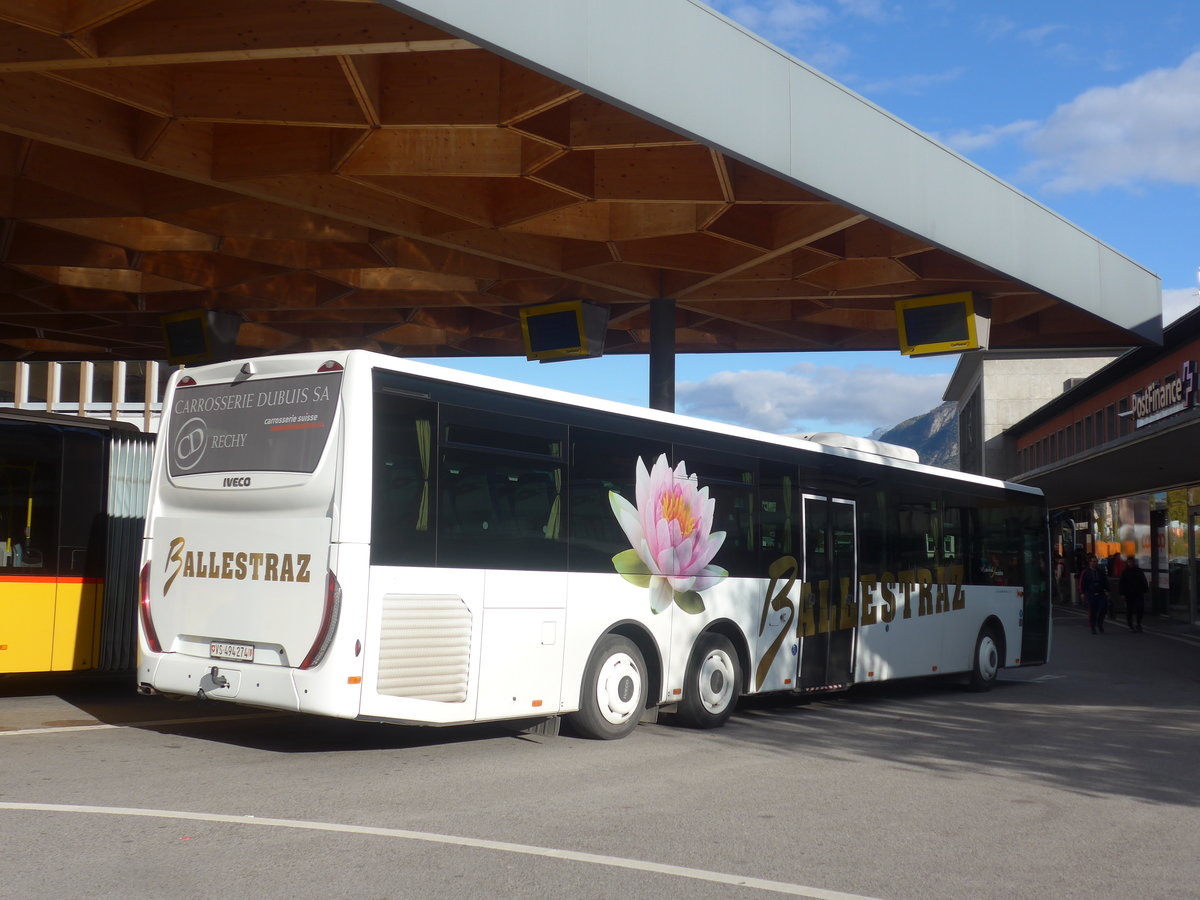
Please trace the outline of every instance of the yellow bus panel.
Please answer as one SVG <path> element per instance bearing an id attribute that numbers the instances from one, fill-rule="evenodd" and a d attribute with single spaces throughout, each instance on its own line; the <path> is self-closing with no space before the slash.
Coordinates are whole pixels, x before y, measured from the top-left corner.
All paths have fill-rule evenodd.
<path id="1" fill-rule="evenodd" d="M 103 586 L 100 579 L 17 576 L 0 576 L 0 673 L 64 671 L 93 668 L 98 662 L 99 619 Z"/>

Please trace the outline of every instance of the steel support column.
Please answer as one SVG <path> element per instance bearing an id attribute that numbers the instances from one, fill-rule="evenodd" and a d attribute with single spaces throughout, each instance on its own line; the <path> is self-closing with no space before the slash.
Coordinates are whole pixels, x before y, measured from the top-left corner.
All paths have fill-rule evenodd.
<path id="1" fill-rule="evenodd" d="M 675 412 L 675 350 L 676 304 L 674 299 L 661 298 L 651 301 L 650 318 L 649 390 L 649 407 L 669 412 Z"/>

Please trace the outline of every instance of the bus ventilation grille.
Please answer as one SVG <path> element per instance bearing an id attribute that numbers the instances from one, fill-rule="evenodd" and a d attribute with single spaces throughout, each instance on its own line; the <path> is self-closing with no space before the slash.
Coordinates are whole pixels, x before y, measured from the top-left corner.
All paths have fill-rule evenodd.
<path id="1" fill-rule="evenodd" d="M 451 595 L 384 595 L 378 674 L 378 693 L 397 697 L 449 703 L 466 701 L 471 647 L 472 615 L 460 597 Z"/>

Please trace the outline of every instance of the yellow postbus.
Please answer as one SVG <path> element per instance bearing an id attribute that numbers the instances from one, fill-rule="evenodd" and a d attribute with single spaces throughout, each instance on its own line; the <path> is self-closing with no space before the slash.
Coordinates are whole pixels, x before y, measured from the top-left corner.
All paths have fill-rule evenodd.
<path id="1" fill-rule="evenodd" d="M 0 673 L 130 669 L 134 665 L 136 644 L 137 564 L 154 438 L 125 423 L 0 408 Z"/>

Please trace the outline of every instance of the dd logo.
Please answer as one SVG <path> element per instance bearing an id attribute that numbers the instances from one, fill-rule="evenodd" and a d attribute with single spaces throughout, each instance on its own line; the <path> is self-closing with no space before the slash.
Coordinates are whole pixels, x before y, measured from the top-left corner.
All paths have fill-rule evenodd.
<path id="1" fill-rule="evenodd" d="M 203 419 L 196 417 L 184 423 L 177 434 L 174 444 L 174 454 L 177 467 L 182 470 L 190 470 L 198 464 L 204 453 L 207 443 L 207 435 L 206 424 Z"/>

